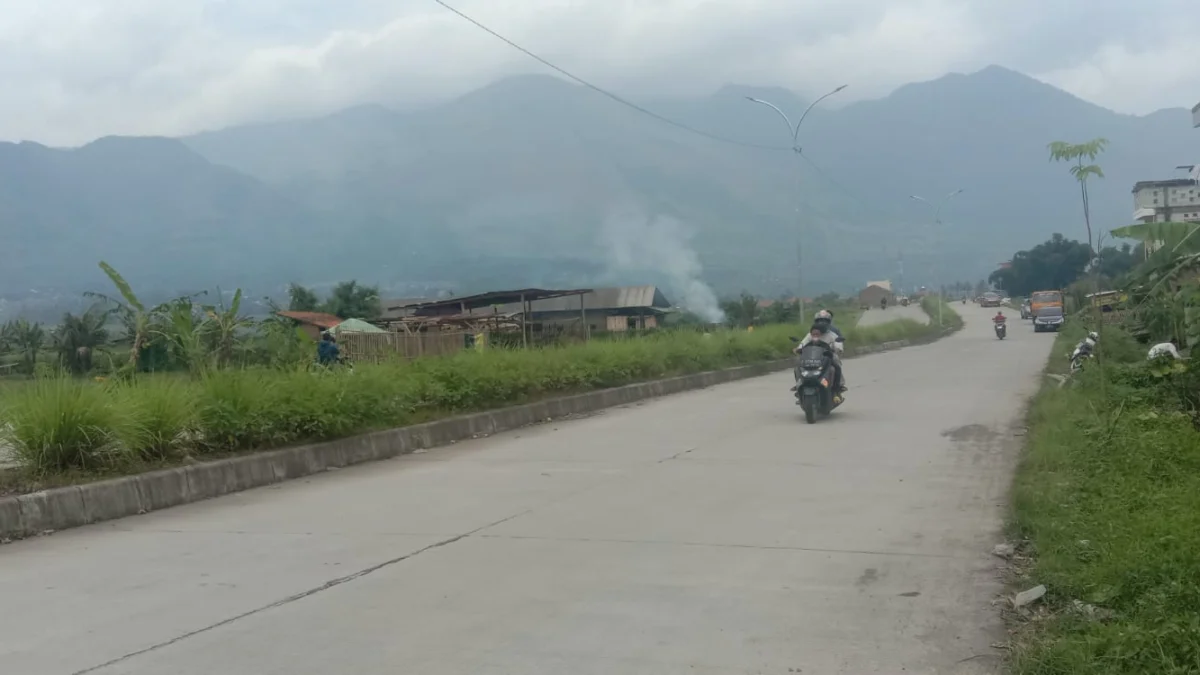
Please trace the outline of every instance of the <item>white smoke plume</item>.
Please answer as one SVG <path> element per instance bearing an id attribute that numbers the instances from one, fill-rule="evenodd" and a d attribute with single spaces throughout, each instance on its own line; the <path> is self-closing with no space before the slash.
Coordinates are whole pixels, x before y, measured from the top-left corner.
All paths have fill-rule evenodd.
<path id="1" fill-rule="evenodd" d="M 615 272 L 627 277 L 637 273 L 663 276 L 674 295 L 673 300 L 705 320 L 714 323 L 724 322 L 725 316 L 712 289 L 701 280 L 702 265 L 690 242 L 693 232 L 681 222 L 673 218 L 661 216 L 649 217 L 634 208 L 611 214 L 605 221 L 600 234 L 601 243 L 608 252 L 608 261 Z"/>

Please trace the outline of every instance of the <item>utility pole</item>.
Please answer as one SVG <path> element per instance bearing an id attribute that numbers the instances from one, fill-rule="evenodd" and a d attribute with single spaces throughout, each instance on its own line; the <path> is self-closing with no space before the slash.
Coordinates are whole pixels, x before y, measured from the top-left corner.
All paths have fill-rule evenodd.
<path id="1" fill-rule="evenodd" d="M 934 241 L 936 245 L 935 261 L 935 274 L 938 291 L 938 325 L 943 326 L 943 318 L 942 307 L 944 303 L 944 284 L 940 276 L 941 226 L 940 213 L 944 205 L 957 195 L 963 192 L 963 189 L 957 189 L 947 195 L 936 205 L 924 198 L 916 195 L 910 195 L 910 199 L 922 202 L 933 208 Z"/>

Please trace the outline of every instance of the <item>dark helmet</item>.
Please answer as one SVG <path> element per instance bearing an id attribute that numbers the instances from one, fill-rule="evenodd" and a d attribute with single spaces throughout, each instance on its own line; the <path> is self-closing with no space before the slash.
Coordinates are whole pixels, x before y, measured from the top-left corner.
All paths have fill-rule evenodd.
<path id="1" fill-rule="evenodd" d="M 824 333 L 829 331 L 831 324 L 830 319 L 822 317 L 815 320 L 812 325 L 812 330 L 817 330 Z"/>

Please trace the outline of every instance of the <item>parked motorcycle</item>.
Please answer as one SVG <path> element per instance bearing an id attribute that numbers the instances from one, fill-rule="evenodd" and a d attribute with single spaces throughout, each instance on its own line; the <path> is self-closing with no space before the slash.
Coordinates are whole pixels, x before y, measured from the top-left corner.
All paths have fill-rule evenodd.
<path id="1" fill-rule="evenodd" d="M 994 323 L 994 328 L 995 332 L 998 339 L 1003 340 L 1006 336 L 1006 321 L 999 321 Z"/>
<path id="2" fill-rule="evenodd" d="M 833 351 L 829 345 L 822 342 L 810 342 L 801 349 L 797 358 L 797 364 L 794 370 L 796 403 L 804 410 L 806 422 L 811 425 L 817 421 L 818 416 L 827 416 L 844 401 L 835 388 L 840 384 L 837 380 L 837 370 L 834 364 Z M 798 338 L 792 338 L 793 342 L 799 342 Z"/>
<path id="3" fill-rule="evenodd" d="M 1078 344 L 1069 356 L 1070 362 L 1070 372 L 1073 374 L 1082 370 L 1084 363 L 1094 357 L 1094 342 L 1090 339 L 1085 339 Z"/>

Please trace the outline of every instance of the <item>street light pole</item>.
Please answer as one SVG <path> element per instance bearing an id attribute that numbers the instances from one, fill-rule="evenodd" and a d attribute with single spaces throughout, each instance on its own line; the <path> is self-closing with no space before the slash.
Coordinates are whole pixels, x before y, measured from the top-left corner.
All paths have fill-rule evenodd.
<path id="1" fill-rule="evenodd" d="M 784 111 L 777 106 L 765 100 L 747 96 L 747 100 L 773 109 L 782 119 L 787 127 L 792 139 L 792 150 L 798 156 L 802 154 L 802 149 L 798 140 L 798 134 L 802 124 L 809 113 L 816 105 L 825 99 L 845 89 L 849 85 L 842 85 L 812 101 L 794 125 Z M 797 192 L 794 197 L 796 217 L 797 243 L 797 280 L 798 284 L 797 293 L 799 303 L 800 321 L 804 324 L 805 316 L 802 234 L 802 224 L 800 216 L 799 189 L 801 184 L 798 179 L 797 186 Z"/>
<path id="2" fill-rule="evenodd" d="M 938 244 L 935 251 L 935 272 L 940 278 L 941 228 L 940 211 L 954 197 L 963 192 L 963 189 L 958 189 L 944 196 L 936 205 L 925 198 L 915 195 L 910 195 L 910 199 L 924 203 L 934 209 L 934 220 L 933 218 L 935 240 Z M 939 304 L 938 309 L 938 321 L 939 327 L 943 325 L 942 307 L 944 303 L 943 284 L 941 279 L 937 279 Z"/>

